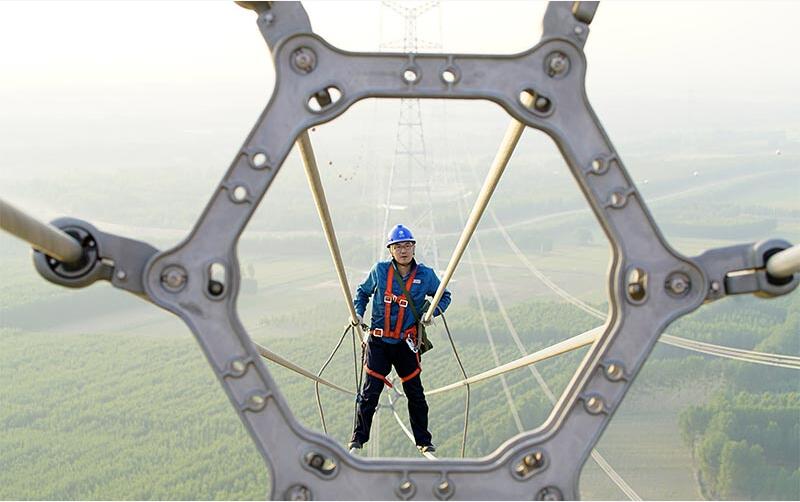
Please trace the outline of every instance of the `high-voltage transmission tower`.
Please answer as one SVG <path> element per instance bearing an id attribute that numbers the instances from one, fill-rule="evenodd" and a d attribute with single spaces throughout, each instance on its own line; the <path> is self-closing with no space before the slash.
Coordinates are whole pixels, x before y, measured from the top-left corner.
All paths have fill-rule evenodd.
<path id="1" fill-rule="evenodd" d="M 403 183 L 397 183 L 395 177 L 399 172 L 406 177 L 404 181 L 407 187 L 406 201 L 394 201 L 409 208 L 407 224 L 424 228 L 430 237 L 420 243 L 421 252 L 431 258 L 436 269 L 439 269 L 438 249 L 434 237 L 436 235 L 430 189 L 432 176 L 428 161 L 419 98 L 401 98 L 396 133 L 395 149 L 386 196 L 386 213 L 381 237 L 385 237 L 388 231 L 392 197 L 399 193 Z M 410 6 L 394 1 L 382 1 L 382 8 L 387 8 L 404 19 L 403 38 L 389 41 L 380 40 L 380 50 L 400 50 L 405 53 L 416 54 L 420 48 L 438 51 L 442 50 L 441 40 L 434 42 L 422 40 L 417 36 L 417 21 L 419 17 L 439 7 L 440 2 L 436 0 Z M 418 207 L 422 212 L 413 210 Z"/>

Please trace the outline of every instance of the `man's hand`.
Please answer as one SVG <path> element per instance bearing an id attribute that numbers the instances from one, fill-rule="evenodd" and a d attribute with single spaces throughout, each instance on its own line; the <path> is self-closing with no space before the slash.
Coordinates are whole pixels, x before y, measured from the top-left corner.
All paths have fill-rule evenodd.
<path id="1" fill-rule="evenodd" d="M 422 317 L 422 321 L 423 325 L 427 327 L 432 325 L 433 323 L 433 317 L 428 317 L 424 315 Z"/>

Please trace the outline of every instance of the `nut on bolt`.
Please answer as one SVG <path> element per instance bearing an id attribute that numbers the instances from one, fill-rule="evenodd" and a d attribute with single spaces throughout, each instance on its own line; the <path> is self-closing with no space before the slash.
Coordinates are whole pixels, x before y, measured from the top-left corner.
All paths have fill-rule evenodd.
<path id="1" fill-rule="evenodd" d="M 665 286 L 668 291 L 675 295 L 684 295 L 690 290 L 691 284 L 690 278 L 682 272 L 674 272 L 668 276 L 665 282 Z"/>
<path id="2" fill-rule="evenodd" d="M 186 271 L 181 267 L 174 265 L 166 267 L 162 272 L 161 277 L 161 282 L 165 289 L 174 292 L 180 291 L 185 285 L 187 277 Z"/>
<path id="3" fill-rule="evenodd" d="M 303 485 L 295 484 L 289 488 L 286 492 L 286 500 L 297 501 L 303 501 L 312 500 L 312 494 L 309 488 Z"/>
<path id="4" fill-rule="evenodd" d="M 316 55 L 312 49 L 305 47 L 301 47 L 293 52 L 292 57 L 292 62 L 295 68 L 301 72 L 306 73 L 313 71 L 316 65 Z"/>
<path id="5" fill-rule="evenodd" d="M 549 501 L 559 501 L 563 500 L 563 496 L 560 490 L 554 486 L 550 486 L 542 489 L 538 492 L 536 496 L 536 500 Z"/>
<path id="6" fill-rule="evenodd" d="M 409 479 L 405 479 L 401 481 L 398 487 L 398 491 L 402 497 L 409 497 L 413 495 L 416 489 L 414 483 Z"/>
<path id="7" fill-rule="evenodd" d="M 569 58 L 564 54 L 560 52 L 552 52 L 547 58 L 546 67 L 547 65 L 547 72 L 550 77 L 555 77 L 564 74 L 566 74 L 569 69 Z"/>

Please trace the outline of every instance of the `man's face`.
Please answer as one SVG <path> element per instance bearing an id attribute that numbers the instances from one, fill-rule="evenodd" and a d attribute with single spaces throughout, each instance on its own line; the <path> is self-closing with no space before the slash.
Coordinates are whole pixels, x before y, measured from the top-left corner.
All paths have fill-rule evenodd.
<path id="1" fill-rule="evenodd" d="M 393 258 L 401 265 L 409 265 L 414 256 L 415 244 L 412 242 L 401 242 L 390 245 L 390 251 Z"/>

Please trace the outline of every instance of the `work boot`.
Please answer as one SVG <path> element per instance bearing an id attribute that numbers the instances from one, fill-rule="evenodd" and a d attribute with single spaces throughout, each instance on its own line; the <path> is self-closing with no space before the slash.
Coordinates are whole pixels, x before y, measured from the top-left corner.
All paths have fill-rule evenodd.
<path id="1" fill-rule="evenodd" d="M 433 444 L 429 444 L 427 445 L 417 445 L 418 450 L 422 453 L 433 453 L 437 450 Z"/>
<path id="2" fill-rule="evenodd" d="M 357 440 L 353 440 L 348 444 L 348 448 L 350 451 L 350 453 L 354 453 L 358 450 L 360 450 L 364 447 L 362 442 Z"/>

